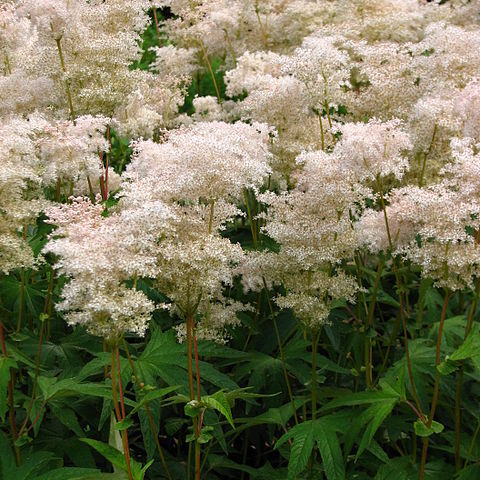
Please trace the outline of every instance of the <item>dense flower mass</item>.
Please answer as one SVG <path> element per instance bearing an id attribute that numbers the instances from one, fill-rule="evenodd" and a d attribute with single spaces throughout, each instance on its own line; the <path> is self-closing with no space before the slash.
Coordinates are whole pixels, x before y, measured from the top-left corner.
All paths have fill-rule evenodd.
<path id="1" fill-rule="evenodd" d="M 471 285 L 477 271 L 476 234 L 478 210 L 477 159 L 480 49 L 472 2 L 439 5 L 416 2 L 329 2 L 324 5 L 311 1 L 155 2 L 155 8 L 168 7 L 171 13 L 161 25 L 164 35 L 152 51 L 155 57 L 148 69 L 132 69 L 132 62 L 140 61 L 139 34 L 149 22 L 150 1 L 3 2 L 0 10 L 3 71 L 0 97 L 2 170 L 2 271 L 32 265 L 35 259 L 22 234 L 46 204 L 41 189 L 57 190 L 54 200 L 68 199 L 69 205 L 47 209 L 50 223 L 58 226 L 45 250 L 58 256 L 58 269 L 69 277 L 60 306 L 72 323 L 88 323 L 90 330 L 105 335 L 111 321 L 119 331 L 144 332 L 153 306 L 140 292 L 125 285 L 137 278 L 150 278 L 171 303 L 173 315 L 196 316 L 199 330 L 216 338 L 228 323 L 239 323 L 233 311 L 249 307 L 222 296 L 237 274 L 245 286 L 282 285 L 287 291 L 276 299 L 279 306 L 292 309 L 311 326 L 327 321 L 330 300 L 342 297 L 354 301 L 358 285 L 343 271 L 362 250 L 390 252 L 421 266 L 423 274 L 450 288 Z M 187 86 L 201 74 L 208 76 L 216 57 L 224 57 L 226 99 L 221 100 L 216 79 L 212 78 L 218 96 L 195 96 L 190 116 L 180 111 Z M 248 253 L 223 234 L 228 225 L 247 215 L 257 247 L 263 235 L 278 243 L 278 252 Z M 121 177 L 108 165 L 111 129 L 130 137 L 134 156 Z M 103 204 L 68 198 L 72 193 L 106 198 L 115 191 L 118 204 L 102 217 Z M 266 210 L 250 205 L 252 193 Z"/>

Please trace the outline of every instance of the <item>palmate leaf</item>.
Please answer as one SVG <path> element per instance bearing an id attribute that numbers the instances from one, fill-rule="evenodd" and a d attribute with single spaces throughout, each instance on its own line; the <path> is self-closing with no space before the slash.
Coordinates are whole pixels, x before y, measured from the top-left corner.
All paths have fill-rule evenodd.
<path id="1" fill-rule="evenodd" d="M 184 392 L 188 392 L 188 378 L 186 374 L 187 368 L 187 352 L 186 345 L 177 343 L 176 335 L 173 329 L 163 333 L 159 327 L 153 332 L 152 336 L 145 349 L 136 362 L 138 367 L 137 371 L 141 372 L 144 377 L 145 383 L 154 385 L 158 377 L 164 381 L 167 385 L 179 385 L 183 387 Z M 201 379 L 206 381 L 222 389 L 231 390 L 238 388 L 238 385 L 234 382 L 226 375 L 220 372 L 207 362 L 199 361 Z"/>
<path id="2" fill-rule="evenodd" d="M 374 436 L 383 422 L 391 413 L 396 404 L 402 399 L 404 394 L 403 385 L 403 379 L 394 380 L 388 375 L 381 383 L 382 391 L 367 391 L 347 394 L 333 400 L 323 407 L 321 411 L 329 410 L 347 406 L 351 407 L 369 405 L 367 409 L 363 410 L 351 410 L 352 414 L 352 419 L 350 427 L 346 432 L 345 443 L 345 454 L 348 455 L 354 443 L 358 443 L 358 448 L 355 459 L 358 459 L 363 452 L 371 446 Z M 384 459 L 383 450 L 376 452 Z M 358 439 L 362 430 L 363 433 L 359 442 Z"/>
<path id="3" fill-rule="evenodd" d="M 286 442 L 291 439 L 293 440 L 288 468 L 288 480 L 292 479 L 303 471 L 306 467 L 316 443 L 319 449 L 323 467 L 328 480 L 344 480 L 345 476 L 345 471 L 342 453 L 335 429 L 329 422 L 324 422 L 324 419 L 304 422 L 294 427 L 281 437 L 276 443 L 275 448 L 278 448 Z"/>

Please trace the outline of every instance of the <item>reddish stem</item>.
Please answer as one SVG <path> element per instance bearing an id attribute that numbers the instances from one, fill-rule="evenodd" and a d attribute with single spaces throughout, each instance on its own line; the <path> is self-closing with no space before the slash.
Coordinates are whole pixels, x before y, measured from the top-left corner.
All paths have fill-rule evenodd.
<path id="1" fill-rule="evenodd" d="M 25 419 L 20 429 L 19 434 L 20 436 L 23 432 L 28 422 L 33 405 L 34 400 L 38 381 L 39 370 L 43 339 L 44 326 L 44 322 L 42 320 L 40 329 L 39 340 L 36 363 L 35 368 L 35 373 L 33 385 L 28 408 Z M 30 427 L 27 431 L 28 431 L 32 428 Z"/>
<path id="2" fill-rule="evenodd" d="M 158 433 L 155 426 L 150 410 L 148 401 L 145 405 L 145 409 L 148 417 L 149 422 L 155 441 L 159 455 L 167 476 L 169 480 L 171 480 L 171 476 L 158 438 Z M 135 381 L 138 387 L 141 388 L 141 383 L 138 376 L 134 365 L 128 349 L 128 346 L 124 338 L 122 338 L 122 342 L 130 365 L 135 379 Z"/>
<path id="3" fill-rule="evenodd" d="M 120 398 L 121 411 L 122 415 L 122 420 L 126 417 L 125 411 L 124 398 L 122 385 L 121 372 L 120 363 L 119 350 L 117 346 L 116 350 L 117 364 L 118 379 Z"/>
<path id="4" fill-rule="evenodd" d="M 5 357 L 7 357 L 7 352 L 6 345 L 3 332 L 3 324 L 1 318 L 0 319 L 0 341 L 2 352 Z"/>
<path id="5" fill-rule="evenodd" d="M 201 389 L 200 378 L 199 359 L 197 347 L 197 341 L 195 333 L 193 333 L 193 340 L 194 350 L 196 369 L 197 390 L 198 401 L 200 402 L 201 400 Z"/>
<path id="6" fill-rule="evenodd" d="M 157 15 L 156 7 L 153 7 L 153 12 L 155 24 L 157 32 L 159 46 L 161 47 L 161 41 L 159 25 Z"/>
<path id="7" fill-rule="evenodd" d="M 440 363 L 440 353 L 443 329 L 446 316 L 449 297 L 449 293 L 447 289 L 444 297 L 444 301 L 442 309 L 436 346 L 435 368 L 435 379 L 434 390 L 430 412 L 430 414 L 426 425 L 429 429 L 433 422 L 437 404 L 438 398 L 440 378 L 440 374 L 437 367 Z M 427 436 L 423 441 L 422 455 L 419 480 L 423 480 L 424 476 L 429 442 L 429 438 Z"/>
<path id="8" fill-rule="evenodd" d="M 195 398 L 193 382 L 192 354 L 192 337 L 194 321 L 193 317 L 188 316 L 186 320 L 187 332 L 187 362 L 188 374 L 189 386 L 190 400 L 194 400 Z"/>
<path id="9" fill-rule="evenodd" d="M 119 422 L 123 419 L 118 402 L 118 399 L 116 387 L 116 376 L 115 372 L 116 368 L 115 363 L 115 355 L 114 348 L 118 351 L 118 345 L 111 348 L 111 369 L 112 391 L 115 413 L 116 411 L 117 421 Z M 129 448 L 127 432 L 126 430 L 122 430 L 121 434 L 126 464 L 129 480 L 133 480 L 133 477 L 131 469 Z M 123 397 L 123 392 L 121 386 L 121 378 L 119 381 L 120 396 Z"/>
<path id="10" fill-rule="evenodd" d="M 46 406 L 47 402 L 44 402 L 38 412 L 35 418 L 32 422 L 30 426 L 26 429 L 25 433 L 29 433 L 38 421 L 41 415 L 41 414 Z M 21 431 L 20 434 L 22 433 Z M 28 420 L 28 417 L 27 418 Z"/>

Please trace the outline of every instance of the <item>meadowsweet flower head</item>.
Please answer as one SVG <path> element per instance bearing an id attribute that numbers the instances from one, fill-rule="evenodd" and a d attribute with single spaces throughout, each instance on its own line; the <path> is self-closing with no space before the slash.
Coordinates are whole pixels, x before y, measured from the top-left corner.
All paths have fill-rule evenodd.
<path id="1" fill-rule="evenodd" d="M 385 122 L 372 118 L 368 123 L 348 123 L 337 128 L 342 134 L 341 140 L 335 145 L 334 153 L 343 166 L 354 172 L 360 180 L 370 179 L 391 175 L 400 180 L 408 168 L 408 160 L 405 153 L 413 147 L 408 133 L 404 131 L 402 121 L 395 119 Z"/>
<path id="2" fill-rule="evenodd" d="M 59 180 L 69 182 L 74 182 L 89 177 L 95 180 L 103 173 L 103 166 L 99 154 L 110 149 L 105 134 L 108 119 L 101 116 L 93 117 L 88 115 L 77 118 L 75 124 L 71 121 L 44 122 L 43 127 L 38 129 L 36 145 L 45 168 L 44 179 L 47 184 L 53 184 Z"/>
<path id="3" fill-rule="evenodd" d="M 30 121 L 17 117 L 10 117 L 0 122 L 0 268 L 0 272 L 7 273 L 16 268 L 33 266 L 35 259 L 31 249 L 20 232 L 26 228 L 27 223 L 33 221 L 46 204 L 42 194 L 42 166 L 35 153 L 35 118 Z"/>
<path id="4" fill-rule="evenodd" d="M 146 228 L 145 215 L 132 217 L 128 209 L 123 212 L 117 212 L 105 218 L 102 214 L 104 209 L 101 204 L 93 204 L 85 197 L 72 198 L 72 203 L 52 207 L 46 211 L 50 222 L 57 226 L 45 248 L 46 252 L 52 253 L 58 257 L 56 268 L 69 279 L 62 292 L 62 300 L 57 306 L 58 310 L 64 312 L 68 322 L 73 325 L 84 324 L 89 332 L 107 338 L 115 338 L 126 332 L 133 332 L 143 336 L 155 306 L 142 292 L 127 286 L 127 281 L 143 273 L 154 270 L 149 261 L 150 247 L 157 234 L 161 236 L 160 225 L 165 233 L 173 216 L 165 206 L 162 210 L 156 209 L 156 221 L 152 223 L 158 228 L 154 235 Z M 158 215 L 162 215 L 163 225 L 159 220 Z"/>
<path id="5" fill-rule="evenodd" d="M 270 130 L 263 124 L 248 125 L 244 123 L 227 124 L 222 122 L 201 122 L 189 127 L 185 127 L 169 132 L 167 142 L 160 144 L 149 141 L 141 141 L 134 144 L 134 157 L 128 171 L 130 177 L 154 177 L 159 185 L 158 190 L 164 192 L 165 197 L 187 200 L 197 202 L 202 198 L 208 200 L 226 198 L 238 200 L 243 197 L 244 188 L 258 189 L 262 185 L 270 171 L 269 163 L 270 155 L 268 150 Z"/>

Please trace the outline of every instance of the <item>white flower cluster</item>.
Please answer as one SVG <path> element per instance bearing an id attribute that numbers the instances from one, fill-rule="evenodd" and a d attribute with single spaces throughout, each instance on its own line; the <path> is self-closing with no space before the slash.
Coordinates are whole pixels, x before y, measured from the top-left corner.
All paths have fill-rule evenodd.
<path id="1" fill-rule="evenodd" d="M 128 330 L 143 334 L 155 305 L 135 286 L 137 278 L 147 278 L 170 302 L 171 313 L 196 322 L 197 336 L 222 341 L 228 336 L 228 326 L 238 324 L 237 311 L 250 308 L 225 295 L 238 274 L 246 289 L 284 287 L 275 299 L 278 307 L 290 309 L 313 330 L 328 321 L 331 307 L 342 300 L 353 302 L 360 287 L 348 273 L 356 256 L 387 251 L 419 266 L 422 274 L 448 290 L 470 286 L 479 273 L 480 180 L 478 175 L 480 130 L 480 34 L 478 2 L 427 2 L 412 0 L 289 0 L 167 0 L 152 2 L 145 0 L 21 0 L 0 3 L 0 272 L 30 266 L 35 260 L 22 234 L 46 204 L 42 191 L 51 188 L 68 203 L 47 208 L 49 221 L 57 226 L 45 250 L 58 257 L 58 269 L 69 278 L 59 308 L 70 322 L 85 324 L 90 331 L 101 336 L 120 335 Z M 148 13 L 153 4 L 170 12 L 160 26 L 159 46 L 152 48 L 155 58 L 148 70 L 133 67 L 141 60 L 140 35 L 150 21 Z M 132 140 L 133 156 L 121 177 L 103 162 L 109 157 L 110 128 Z M 250 222 L 258 251 L 248 253 L 227 236 L 229 224 Z M 190 114 L 181 111 L 189 83 L 208 76 L 219 96 L 201 96 L 198 89 Z M 104 213 L 102 204 L 92 202 L 99 188 L 105 201 L 107 177 L 119 203 Z M 225 97 L 211 77 L 219 62 L 216 78 L 224 72 Z M 268 243 L 277 245 L 271 250 L 261 250 Z M 91 198 L 71 198 L 73 193 Z"/>

